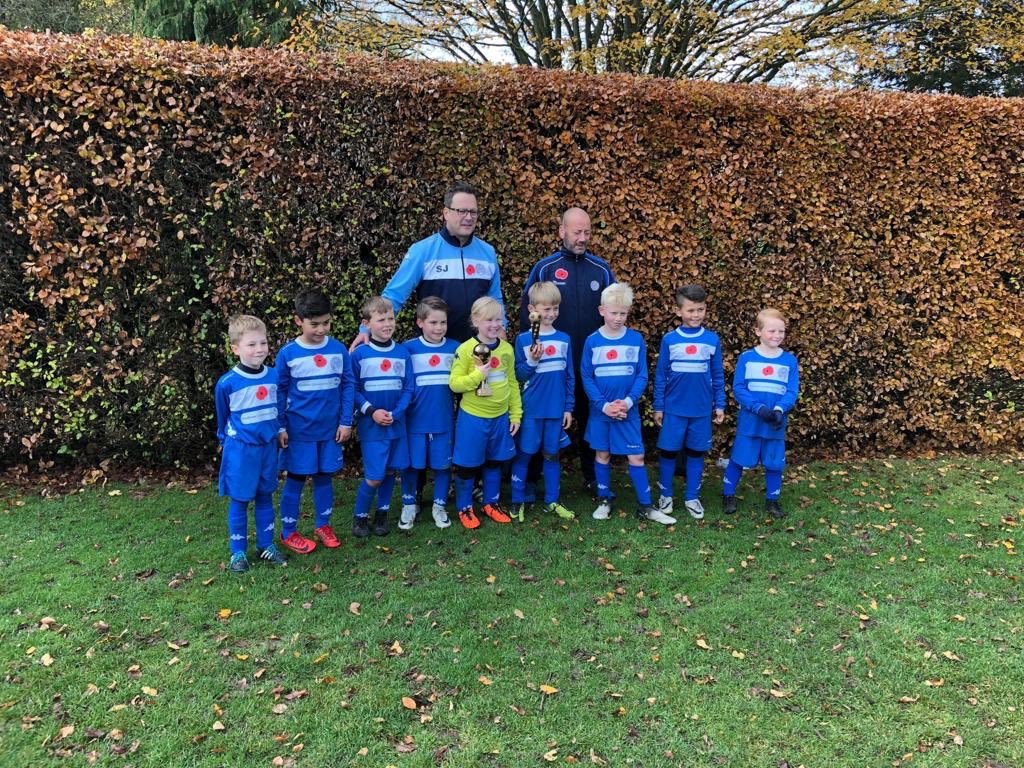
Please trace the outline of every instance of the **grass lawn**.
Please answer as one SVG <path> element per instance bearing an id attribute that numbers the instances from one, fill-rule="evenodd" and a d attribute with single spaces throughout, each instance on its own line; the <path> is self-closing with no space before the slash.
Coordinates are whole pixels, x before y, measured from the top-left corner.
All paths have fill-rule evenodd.
<path id="1" fill-rule="evenodd" d="M 704 488 L 708 519 L 667 529 L 633 520 L 631 500 L 609 522 L 597 523 L 573 473 L 566 481 L 568 506 L 584 513 L 572 523 L 535 515 L 526 525 L 436 530 L 426 513 L 413 531 L 355 544 L 347 530 L 355 482 L 339 479 L 335 521 L 344 543 L 275 568 L 257 563 L 243 577 L 227 572 L 225 506 L 210 487 L 108 486 L 54 500 L 0 489 L 0 763 L 4 766 L 533 766 L 569 763 L 616 766 L 972 766 L 1024 766 L 1024 607 L 1021 602 L 1022 559 L 1013 545 L 1024 510 L 1024 467 L 1018 460 L 939 459 L 793 466 L 782 495 L 790 516 L 780 524 L 763 516 L 759 476 L 745 476 L 740 514 L 724 521 L 719 511 L 720 470 L 711 469 Z M 619 500 L 630 497 L 620 474 Z"/>

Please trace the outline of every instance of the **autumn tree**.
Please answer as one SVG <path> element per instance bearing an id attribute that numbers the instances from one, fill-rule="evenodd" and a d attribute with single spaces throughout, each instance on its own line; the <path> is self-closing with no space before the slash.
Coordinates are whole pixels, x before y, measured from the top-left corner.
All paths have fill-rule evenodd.
<path id="1" fill-rule="evenodd" d="M 922 0 L 908 5 L 892 24 L 878 29 L 852 49 L 857 66 L 855 81 L 861 84 L 880 85 L 899 90 L 945 93 L 969 96 L 1024 96 L 1024 4 L 1018 0 L 969 0 L 953 3 L 936 0 Z"/>
<path id="2" fill-rule="evenodd" d="M 510 60 L 522 65 L 596 72 L 606 71 L 744 82 L 766 82 L 775 78 L 792 62 L 810 61 L 827 54 L 834 39 L 862 32 L 884 22 L 889 8 L 899 7 L 899 0 L 510 0 L 376 0 L 374 10 L 394 22 L 420 29 L 426 45 L 462 61 Z"/>

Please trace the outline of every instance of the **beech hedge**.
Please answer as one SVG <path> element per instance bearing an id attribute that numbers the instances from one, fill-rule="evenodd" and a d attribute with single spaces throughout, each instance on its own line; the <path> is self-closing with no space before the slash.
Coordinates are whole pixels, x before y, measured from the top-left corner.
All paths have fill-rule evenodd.
<path id="1" fill-rule="evenodd" d="M 698 281 L 711 293 L 708 324 L 722 335 L 728 377 L 739 352 L 755 343 L 752 318 L 763 305 L 778 306 L 790 320 L 787 344 L 801 360 L 803 394 L 788 433 L 794 448 L 860 452 L 1016 448 L 1024 443 L 1024 203 L 1024 101 L 787 89 L 518 69 L 218 48 L 125 38 L 55 36 L 0 32 L 0 464 L 60 460 L 89 464 L 106 459 L 158 466 L 202 465 L 214 452 L 212 386 L 228 365 L 226 317 L 242 310 L 267 319 L 273 348 L 294 335 L 290 299 L 301 286 L 320 284 L 335 301 L 334 335 L 351 339 L 362 299 L 381 289 L 411 243 L 437 229 L 443 189 L 455 178 L 469 179 L 481 189 L 481 234 L 498 248 L 507 300 L 516 303 L 530 265 L 556 246 L 557 216 L 569 204 L 587 208 L 595 223 L 593 246 L 638 293 L 633 319 L 655 353 L 660 336 L 674 325 L 672 287 Z M 728 444 L 728 425 L 715 438 Z"/>

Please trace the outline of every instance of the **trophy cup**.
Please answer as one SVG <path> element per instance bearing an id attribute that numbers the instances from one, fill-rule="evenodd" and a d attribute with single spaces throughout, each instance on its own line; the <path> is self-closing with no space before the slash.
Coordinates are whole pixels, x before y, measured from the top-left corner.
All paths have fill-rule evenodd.
<path id="1" fill-rule="evenodd" d="M 532 336 L 532 346 L 534 346 L 538 343 L 539 339 L 541 324 L 541 315 L 537 312 L 531 312 L 529 315 L 530 328 Z"/>
<path id="2" fill-rule="evenodd" d="M 483 343 L 479 343 L 474 347 L 472 352 L 473 356 L 479 360 L 481 364 L 489 365 L 491 355 L 491 351 L 489 347 Z M 477 395 L 483 397 L 491 396 L 492 392 L 485 379 L 476 390 Z"/>

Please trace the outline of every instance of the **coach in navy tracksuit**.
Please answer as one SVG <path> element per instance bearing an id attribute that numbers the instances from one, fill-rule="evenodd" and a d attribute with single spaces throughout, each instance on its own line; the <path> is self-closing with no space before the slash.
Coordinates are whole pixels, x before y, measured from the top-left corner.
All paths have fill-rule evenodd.
<path id="1" fill-rule="evenodd" d="M 474 334 L 469 322 L 471 308 L 475 300 L 488 295 L 503 304 L 498 263 L 495 250 L 490 244 L 474 235 L 479 215 L 476 188 L 465 182 L 456 182 L 444 194 L 443 225 L 439 231 L 411 246 L 398 269 L 383 291 L 382 296 L 392 302 L 396 315 L 404 304 L 415 292 L 417 300 L 432 295 L 443 299 L 449 308 L 447 337 L 463 343 Z M 353 342 L 351 349 L 366 341 L 365 329 L 360 328 L 360 333 Z"/>
<path id="2" fill-rule="evenodd" d="M 527 292 L 534 283 L 544 281 L 554 282 L 561 293 L 561 305 L 555 327 L 569 335 L 572 346 L 574 371 L 576 375 L 576 391 L 573 423 L 575 430 L 575 442 L 580 455 L 582 472 L 589 488 L 594 486 L 594 452 L 583 438 L 589 416 L 589 401 L 582 389 L 580 374 L 580 355 L 587 337 L 602 325 L 603 321 L 598 311 L 602 290 L 616 281 L 609 264 L 587 250 L 591 234 L 591 219 L 583 209 L 573 207 L 563 212 L 558 233 L 563 243 L 557 252 L 539 261 L 531 270 L 524 287 L 520 311 L 521 330 L 529 329 Z"/>

